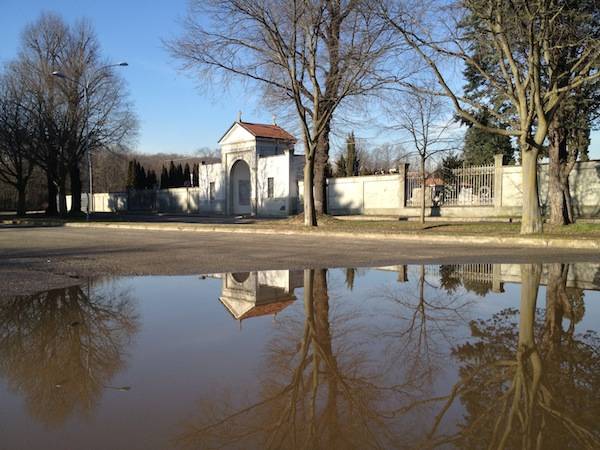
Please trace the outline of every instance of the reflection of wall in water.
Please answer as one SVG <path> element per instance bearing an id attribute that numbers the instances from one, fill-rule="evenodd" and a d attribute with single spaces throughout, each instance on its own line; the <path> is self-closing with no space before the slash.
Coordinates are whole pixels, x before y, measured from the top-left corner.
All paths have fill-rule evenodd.
<path id="1" fill-rule="evenodd" d="M 275 315 L 291 304 L 295 299 L 294 290 L 303 286 L 303 275 L 302 271 L 274 270 L 270 271 L 229 273 L 220 276 L 222 280 L 222 288 L 220 300 L 226 308 L 237 321 L 253 317 L 269 315 Z"/>
<path id="2" fill-rule="evenodd" d="M 455 274 L 463 281 L 484 282 L 491 283 L 492 287 L 492 291 L 501 292 L 503 283 L 521 283 L 521 264 L 482 264 L 451 264 Z M 600 264 L 594 263 L 574 263 L 569 265 L 566 287 L 572 287 L 587 290 L 600 290 Z M 377 270 L 393 271 L 399 273 L 398 281 L 403 282 L 408 281 L 407 271 L 406 266 L 400 265 L 381 267 Z M 434 265 L 428 265 L 426 268 L 426 274 L 440 277 L 440 266 Z M 544 264 L 541 279 L 541 285 L 547 285 L 547 273 L 548 265 Z"/>
<path id="3" fill-rule="evenodd" d="M 569 268 L 567 279 L 566 287 L 572 287 L 587 290 L 600 290 L 600 264 L 594 263 L 575 263 L 568 264 Z M 520 264 L 500 264 L 500 275 L 502 282 L 511 283 L 521 283 Z M 544 264 L 541 279 L 541 284 L 546 286 L 548 277 L 548 265 Z"/>

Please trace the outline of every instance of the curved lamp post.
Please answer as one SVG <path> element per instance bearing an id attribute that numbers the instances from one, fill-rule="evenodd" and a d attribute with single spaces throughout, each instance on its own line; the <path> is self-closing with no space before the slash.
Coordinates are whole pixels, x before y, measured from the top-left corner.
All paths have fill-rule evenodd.
<path id="1" fill-rule="evenodd" d="M 82 83 L 66 75 L 60 71 L 53 71 L 51 75 L 66 80 L 75 84 L 83 89 L 83 100 L 86 108 L 85 131 L 84 129 L 85 141 L 85 150 L 87 155 L 88 165 L 88 176 L 89 180 L 88 197 L 86 212 L 86 220 L 89 220 L 90 214 L 90 205 L 92 205 L 92 211 L 93 209 L 93 182 L 92 165 L 91 150 L 87 144 L 88 134 L 87 125 L 88 127 L 89 107 L 89 97 L 88 99 L 89 82 L 86 76 L 85 83 Z M 106 65 L 98 68 L 94 73 L 95 74 L 105 69 L 113 67 L 123 67 L 128 66 L 128 62 L 118 62 L 120 63 Z"/>

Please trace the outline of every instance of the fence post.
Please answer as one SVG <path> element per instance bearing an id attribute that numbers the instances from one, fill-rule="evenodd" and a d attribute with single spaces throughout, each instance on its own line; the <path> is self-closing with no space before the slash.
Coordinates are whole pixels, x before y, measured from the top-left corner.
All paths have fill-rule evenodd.
<path id="1" fill-rule="evenodd" d="M 407 176 L 409 164 L 407 163 L 400 163 L 399 168 L 400 185 L 398 194 L 399 198 L 399 204 L 401 209 L 406 208 L 406 190 Z"/>
<path id="2" fill-rule="evenodd" d="M 503 282 L 502 281 L 502 277 L 501 264 L 493 264 L 492 281 L 492 292 L 496 293 L 500 293 L 504 292 Z"/>
<path id="3" fill-rule="evenodd" d="M 503 169 L 503 154 L 495 154 L 494 157 L 494 208 L 499 209 L 502 207 L 502 191 Z"/>

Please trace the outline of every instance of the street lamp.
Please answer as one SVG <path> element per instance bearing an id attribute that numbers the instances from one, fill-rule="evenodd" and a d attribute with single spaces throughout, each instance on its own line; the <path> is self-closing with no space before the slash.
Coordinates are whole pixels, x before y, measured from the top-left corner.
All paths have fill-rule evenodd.
<path id="1" fill-rule="evenodd" d="M 83 90 L 83 99 L 86 109 L 85 127 L 84 131 L 85 141 L 85 149 L 88 161 L 88 175 L 89 181 L 88 198 L 86 210 L 86 220 L 89 221 L 90 213 L 90 204 L 93 210 L 93 184 L 92 163 L 91 152 L 90 148 L 87 144 L 88 134 L 89 102 L 88 94 L 89 84 L 87 77 L 84 84 L 74 79 L 69 77 L 60 71 L 53 71 L 52 75 L 58 78 L 64 79 L 77 85 Z M 100 67 L 93 73 L 95 74 L 105 69 L 113 67 L 123 67 L 128 66 L 128 63 L 123 61 L 115 64 L 111 64 Z"/>

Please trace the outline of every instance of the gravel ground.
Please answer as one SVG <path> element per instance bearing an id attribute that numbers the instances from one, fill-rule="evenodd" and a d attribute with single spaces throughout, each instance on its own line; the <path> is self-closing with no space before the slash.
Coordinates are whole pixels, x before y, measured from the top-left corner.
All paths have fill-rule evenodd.
<path id="1" fill-rule="evenodd" d="M 191 274 L 274 269 L 294 269 L 322 267 L 358 267 L 416 263 L 469 262 L 523 262 L 530 261 L 549 262 L 600 261 L 600 253 L 596 251 L 575 251 L 521 248 L 504 248 L 445 245 L 425 245 L 418 243 L 362 239 L 357 235 L 356 239 L 309 236 L 257 235 L 235 233 L 127 230 L 94 228 L 78 229 L 59 227 L 8 227 L 0 227 L 0 296 L 24 295 L 47 289 L 81 283 L 90 277 L 124 275 Z"/>

